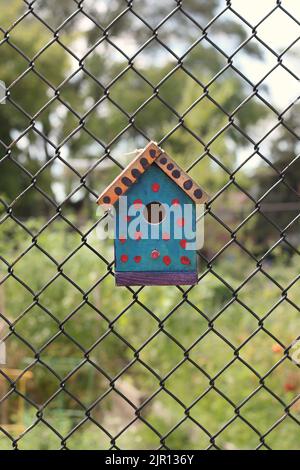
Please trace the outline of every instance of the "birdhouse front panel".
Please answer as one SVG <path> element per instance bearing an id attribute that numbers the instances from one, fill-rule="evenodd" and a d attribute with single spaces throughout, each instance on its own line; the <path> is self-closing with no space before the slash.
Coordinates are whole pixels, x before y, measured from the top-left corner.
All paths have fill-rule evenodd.
<path id="1" fill-rule="evenodd" d="M 117 285 L 191 285 L 197 283 L 196 222 L 196 204 L 202 204 L 207 201 L 208 196 L 187 173 L 182 170 L 156 143 L 150 142 L 110 185 L 106 190 L 101 193 L 97 202 L 109 210 L 114 208 L 115 222 L 115 276 Z"/>
<path id="2" fill-rule="evenodd" d="M 187 242 L 195 241 L 196 219 L 195 203 L 154 163 L 127 192 L 127 208 L 122 209 L 120 199 L 116 206 L 116 222 L 115 257 L 117 280 L 121 278 L 118 273 L 132 272 L 137 273 L 141 272 L 164 273 L 197 273 L 197 256 L 195 250 L 186 250 Z M 190 205 L 189 224 L 184 219 L 182 209 L 186 205 Z M 140 214 L 143 222 L 137 225 L 134 224 L 134 213 Z M 171 208 L 168 224 L 166 221 L 167 213 L 164 209 L 164 204 Z M 159 217 L 153 220 L 158 212 Z M 187 230 L 190 224 L 191 230 Z M 131 227 L 133 231 L 129 234 Z"/>

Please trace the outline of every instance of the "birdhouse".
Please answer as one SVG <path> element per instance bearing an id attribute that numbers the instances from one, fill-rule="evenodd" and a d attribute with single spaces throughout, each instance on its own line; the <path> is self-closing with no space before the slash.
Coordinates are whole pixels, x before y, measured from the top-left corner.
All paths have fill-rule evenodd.
<path id="1" fill-rule="evenodd" d="M 120 286 L 128 285 L 192 285 L 197 283 L 196 218 L 196 204 L 202 204 L 207 201 L 208 196 L 191 177 L 180 168 L 173 159 L 169 156 L 154 142 L 150 142 L 107 188 L 99 197 L 97 203 L 113 212 L 114 222 L 115 270 L 116 284 Z"/>

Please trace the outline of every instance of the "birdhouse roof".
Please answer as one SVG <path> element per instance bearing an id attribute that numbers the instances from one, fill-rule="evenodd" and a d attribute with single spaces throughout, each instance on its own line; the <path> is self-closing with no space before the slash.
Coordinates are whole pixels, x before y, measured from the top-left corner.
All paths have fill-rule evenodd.
<path id="1" fill-rule="evenodd" d="M 154 163 L 171 179 L 197 204 L 203 203 L 208 200 L 208 196 L 205 192 L 183 169 L 178 166 L 176 162 L 159 147 L 155 142 L 151 141 L 119 175 L 114 180 L 98 197 L 97 204 L 115 204 L 120 196 L 124 195 L 134 184 L 150 167 Z"/>

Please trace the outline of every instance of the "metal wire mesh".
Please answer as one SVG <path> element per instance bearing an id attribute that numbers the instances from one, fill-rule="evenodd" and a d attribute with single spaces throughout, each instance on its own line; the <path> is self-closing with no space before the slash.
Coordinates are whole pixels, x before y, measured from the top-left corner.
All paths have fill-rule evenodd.
<path id="1" fill-rule="evenodd" d="M 1 318 L 9 327 L 5 340 L 15 337 L 29 349 L 33 357 L 14 379 L 1 367 L 0 374 L 10 387 L 1 398 L 0 407 L 13 396 L 20 398 L 24 405 L 35 409 L 37 415 L 19 433 L 14 434 L 2 424 L 0 431 L 11 443 L 12 448 L 22 447 L 22 442 L 41 423 L 57 436 L 62 449 L 68 448 L 69 441 L 76 434 L 80 435 L 86 423 L 92 423 L 107 436 L 111 449 L 122 449 L 121 439 L 137 422 L 142 423 L 156 436 L 158 449 L 169 449 L 168 438 L 183 425 L 198 429 L 208 438 L 207 449 L 220 449 L 219 438 L 225 432 L 229 433 L 236 421 L 241 421 L 256 434 L 256 449 L 271 449 L 268 438 L 289 419 L 295 424 L 295 432 L 300 431 L 300 419 L 293 407 L 299 399 L 299 394 L 288 401 L 274 391 L 268 383 L 269 377 L 284 364 L 291 362 L 290 352 L 291 344 L 285 344 L 279 335 L 268 329 L 267 320 L 282 303 L 295 309 L 299 315 L 300 307 L 289 295 L 289 291 L 296 285 L 299 275 L 286 285 L 271 275 L 263 262 L 281 245 L 297 256 L 300 252 L 287 234 L 299 218 L 299 212 L 282 229 L 263 206 L 265 198 L 276 188 L 285 186 L 289 192 L 299 196 L 286 178 L 286 174 L 297 160 L 297 156 L 280 170 L 265 153 L 263 144 L 276 129 L 284 129 L 297 140 L 295 129 L 291 128 L 286 117 L 296 102 L 290 103 L 280 111 L 262 91 L 264 83 L 275 70 L 282 69 L 289 75 L 296 78 L 294 70 L 285 57 L 296 41 L 279 53 L 259 35 L 259 26 L 278 12 L 298 24 L 297 20 L 281 0 L 274 2 L 274 6 L 256 25 L 252 24 L 235 9 L 233 1 L 223 1 L 216 15 L 204 25 L 190 12 L 188 3 L 174 0 L 167 15 L 154 26 L 150 15 L 141 14 L 138 1 L 119 2 L 119 12 L 104 26 L 93 13 L 89 2 L 73 0 L 69 3 L 64 20 L 56 28 L 44 19 L 40 2 L 24 0 L 24 13 L 1 30 L 3 37 L 0 43 L 0 48 L 9 47 L 16 61 L 26 62 L 26 68 L 7 85 L 6 101 L 28 124 L 9 142 L 1 141 L 0 167 L 10 161 L 29 184 L 10 201 L 1 198 L 2 208 L 1 224 L 9 220 L 30 237 L 32 243 L 12 261 L 7 260 L 4 246 L 0 258 L 8 270 L 0 282 L 3 287 L 11 279 L 27 291 L 32 300 L 28 306 L 21 306 L 16 319 L 10 320 L 2 308 Z M 113 262 L 102 253 L 100 242 L 96 247 L 89 243 L 89 235 L 95 231 L 98 220 L 83 231 L 65 209 L 66 203 L 81 190 L 86 196 L 85 205 L 91 206 L 98 196 L 97 173 L 108 161 L 117 170 L 125 166 L 118 159 L 119 152 L 113 148 L 132 131 L 145 143 L 154 138 L 143 127 L 143 121 L 137 119 L 150 103 L 158 100 L 177 121 L 162 137 L 159 143 L 163 148 L 178 129 L 183 129 L 191 140 L 197 141 L 203 149 L 194 161 L 186 166 L 187 171 L 197 170 L 197 165 L 207 158 L 223 171 L 227 180 L 212 196 L 205 210 L 205 219 L 209 218 L 229 236 L 211 257 L 203 249 L 199 252 L 202 268 L 197 286 L 186 288 L 174 287 L 181 298 L 163 317 L 158 316 L 143 298 L 144 288 L 128 288 L 128 303 L 110 319 L 91 299 L 92 295 L 106 279 L 114 276 Z M 235 56 L 253 40 L 274 57 L 275 65 L 265 73 L 259 82 L 254 83 L 236 64 Z M 67 329 L 68 323 L 83 304 L 94 310 L 105 325 L 105 330 L 89 348 L 82 345 Z M 128 72 L 132 72 L 149 87 L 151 93 L 134 112 L 129 112 L 111 96 L 111 90 Z M 75 288 L 83 298 L 77 308 L 72 308 L 63 320 L 47 308 L 43 300 L 52 284 L 61 277 Z M 61 262 L 46 250 L 40 241 L 45 231 L 56 220 L 64 220 L 69 231 L 78 235 L 80 241 Z M 243 357 L 243 349 L 262 333 L 283 347 L 282 357 L 263 373 Z M 65 264 L 82 249 L 90 250 L 107 268 L 88 289 L 83 289 L 73 274 L 65 269 Z M 29 277 L 25 279 L 18 276 L 16 267 L 25 256 L 30 256 L 33 248 L 41 251 L 55 267 L 56 272 L 41 289 L 35 290 Z M 255 320 L 256 328 L 236 346 L 218 327 L 218 322 L 233 304 L 241 306 Z M 17 328 L 24 315 L 29 315 L 36 306 L 55 321 L 57 332 L 38 348 Z M 186 74 L 193 83 L 198 95 L 184 112 L 179 112 L 159 91 L 176 71 Z M 257 274 L 278 288 L 278 300 L 261 316 L 245 302 L 240 294 Z M 225 65 L 204 83 L 189 68 L 185 61 L 195 48 L 203 42 L 221 55 Z M 187 403 L 168 387 L 168 380 L 187 364 L 196 369 L 206 377 L 207 387 Z M 274 120 L 259 139 L 255 141 L 235 116 L 253 97 L 269 110 Z M 63 90 L 79 72 L 101 89 L 101 98 L 97 100 L 84 112 L 79 112 L 64 96 Z M 211 94 L 212 86 L 228 71 L 233 72 L 251 91 L 231 112 Z M 247 190 L 238 175 L 253 156 L 258 157 L 275 172 L 274 184 L 265 187 L 262 195 L 256 197 Z M 68 168 L 78 183 L 59 203 L 40 184 L 41 176 L 54 162 L 59 162 Z M 186 119 L 189 113 L 204 101 L 209 101 L 226 120 L 208 140 L 188 126 Z M 202 344 L 209 335 L 215 335 L 221 342 L 220 348 L 230 348 L 231 358 L 218 370 L 211 374 L 192 357 L 193 348 Z M 143 51 L 154 42 L 172 57 L 175 65 L 156 84 L 136 64 Z M 57 429 L 46 416 L 47 409 L 60 393 L 68 395 L 81 410 L 81 418 L 65 434 Z M 93 410 L 113 393 L 130 407 L 134 416 L 116 432 L 110 431 L 101 418 L 94 418 Z M 234 365 L 245 367 L 260 383 L 237 404 L 219 384 L 219 380 Z M 264 253 L 258 256 L 239 236 L 245 225 L 259 214 L 278 234 Z M 170 332 L 167 323 L 182 306 L 192 309 L 206 322 L 206 328 L 188 347 L 177 331 Z M 92 73 L 86 65 L 86 61 L 95 50 L 104 43 L 112 48 L 112 54 L 119 54 L 127 64 L 120 72 L 109 80 Z M 193 418 L 193 408 L 204 400 L 212 391 L 227 404 L 232 414 L 213 432 L 199 419 Z M 14 154 L 14 148 L 33 131 L 50 150 L 49 160 L 33 173 Z M 105 348 L 104 339 L 112 335 L 129 350 L 130 360 L 114 374 L 108 373 L 102 365 L 91 358 L 94 348 Z M 155 325 L 153 332 L 137 348 L 133 338 L 124 337 L 118 330 L 118 325 L 134 305 L 139 307 L 145 316 L 150 316 Z M 70 56 L 74 65 L 73 71 L 58 84 L 41 73 L 37 64 L 53 44 Z M 214 143 L 229 130 L 233 130 L 247 143 L 251 151 L 234 169 L 226 165 L 214 150 Z M 182 359 L 163 373 L 158 373 L 142 355 L 145 348 L 155 348 L 155 340 L 164 336 L 179 349 Z M 225 273 L 219 273 L 216 262 L 233 246 L 252 260 L 254 268 L 240 282 L 232 286 Z M 34 76 L 48 91 L 48 100 L 32 114 L 28 113 L 13 96 L 13 91 L 24 78 Z M 101 138 L 88 125 L 88 118 L 103 102 L 114 107 L 122 120 L 119 132 L 109 141 Z M 14 29 L 25 27 L 27 18 L 33 18 L 47 30 L 50 39 L 30 58 L 13 39 Z M 106 386 L 91 404 L 85 404 L 69 385 L 71 379 L 86 366 L 106 379 Z M 58 382 L 51 395 L 39 405 L 20 386 L 20 380 L 28 370 L 34 372 L 39 365 L 47 376 L 55 376 Z M 198 30 L 198 38 L 182 53 L 175 52 L 160 33 L 176 15 Z M 81 358 L 73 363 L 67 374 L 58 373 L 54 364 L 44 361 L 43 354 L 59 338 L 67 339 L 81 350 Z M 72 117 L 74 125 L 60 142 L 56 142 L 39 122 L 40 117 L 53 103 L 62 105 Z M 197 306 L 191 296 L 208 279 L 214 279 L 229 292 L 229 296 L 210 317 Z M 215 40 L 211 31 L 227 14 L 248 30 L 245 38 L 229 55 Z M 279 406 L 282 414 L 276 420 L 261 430 L 254 419 L 248 418 L 243 412 L 246 405 L 253 402 L 262 391 Z M 162 391 L 180 408 L 182 416 L 165 429 L 155 426 L 145 411 Z M 132 56 L 114 38 L 113 31 L 118 22 L 129 17 L 139 21 L 147 37 Z M 97 146 L 97 159 L 81 173 L 73 160 L 64 156 L 64 150 L 78 133 L 82 133 Z M 94 44 L 81 53 L 68 46 L 62 37 L 66 29 L 72 30 L 73 20 L 79 16 L 97 30 L 98 37 Z M 49 209 L 49 217 L 38 230 L 32 230 L 25 219 L 15 213 L 15 208 L 31 190 Z M 245 212 L 234 229 L 228 222 L 224 214 L 214 208 L 225 192 L 232 188 L 252 203 L 252 209 Z M 119 380 L 136 366 L 146 371 L 154 385 L 138 404 L 119 384 Z M 117 288 L 111 294 L 111 302 L 120 294 Z M 197 391 L 197 383 L 192 387 Z M 237 381 L 233 386 L 240 387 Z"/>

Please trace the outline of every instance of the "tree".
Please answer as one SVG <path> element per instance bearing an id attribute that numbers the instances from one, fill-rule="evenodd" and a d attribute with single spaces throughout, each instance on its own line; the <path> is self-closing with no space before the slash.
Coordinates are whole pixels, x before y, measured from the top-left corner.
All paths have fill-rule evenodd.
<path id="1" fill-rule="evenodd" d="M 21 194 L 32 183 L 32 176 L 56 154 L 55 147 L 76 167 L 77 158 L 86 159 L 86 171 L 103 153 L 103 146 L 109 146 L 113 156 L 145 144 L 145 136 L 159 141 L 170 133 L 165 145 L 185 168 L 201 154 L 212 137 L 229 123 L 228 116 L 246 97 L 243 81 L 230 67 L 206 88 L 211 79 L 227 64 L 226 58 L 204 37 L 185 55 L 179 67 L 178 60 L 191 45 L 202 36 L 201 28 L 213 18 L 219 6 L 216 0 L 202 4 L 194 0 L 186 1 L 183 10 L 177 10 L 170 16 L 171 6 L 155 0 L 151 5 L 144 2 L 129 9 L 121 2 L 109 2 L 104 5 L 94 4 L 73 15 L 76 3 L 50 2 L 42 1 L 33 7 L 37 18 L 30 13 L 11 30 L 9 39 L 0 45 L 5 65 L 0 77 L 10 86 L 11 100 L 2 108 L 0 138 L 7 145 L 21 133 L 26 133 L 22 140 L 13 145 L 11 155 L 6 155 L 4 145 L 2 149 L 1 195 L 7 206 L 16 196 L 23 194 L 19 204 L 14 205 L 14 211 L 26 216 L 51 210 L 51 204 L 34 188 Z M 54 173 L 51 165 L 38 175 L 36 183 L 52 198 L 57 198 L 52 184 L 57 181 L 66 196 L 80 185 L 80 176 L 70 171 L 67 179 L 62 171 L 67 167 L 57 159 L 60 169 Z M 244 145 L 244 138 L 230 126 L 209 144 L 210 150 L 224 165 L 235 162 L 231 145 Z M 247 36 L 240 24 L 222 16 L 209 27 L 209 37 L 219 45 L 226 36 L 233 49 Z M 259 104 L 250 102 L 246 113 L 242 108 L 233 118 L 245 131 L 266 114 Z M 228 176 L 207 158 L 205 164 L 205 177 L 211 191 L 217 188 Z M 15 0 L 0 12 L 0 25 L 7 21 L 8 25 L 23 13 L 20 3 Z M 109 171 L 101 171 L 102 165 L 98 167 L 96 191 L 110 180 L 117 167 L 112 163 Z M 84 189 L 77 197 L 77 202 L 72 198 L 67 202 L 77 208 L 78 198 L 84 202 L 91 195 Z M 258 51 L 252 46 L 245 46 L 245 53 L 258 55 Z M 57 34 L 58 40 L 53 41 L 53 33 L 42 22 L 46 22 Z M 29 171 L 29 176 L 18 167 L 19 162 Z M 160 22 L 156 38 L 152 33 Z M 87 21 L 84 11 L 95 21 Z M 14 50 L 13 43 L 21 50 L 21 54 Z M 45 83 L 37 74 L 41 74 L 50 84 Z"/>
<path id="2" fill-rule="evenodd" d="M 22 194 L 21 201 L 16 203 L 14 207 L 14 213 L 26 216 L 41 213 L 47 211 L 49 203 L 34 187 L 23 193 L 32 183 L 33 177 L 45 163 L 50 160 L 53 154 L 53 150 L 47 143 L 43 136 L 51 138 L 51 126 L 50 119 L 56 112 L 58 105 L 57 101 L 51 106 L 45 106 L 54 95 L 54 91 L 37 74 L 42 74 L 51 84 L 60 83 L 69 67 L 69 61 L 61 48 L 50 46 L 41 56 L 37 53 L 50 41 L 50 35 L 46 28 L 32 15 L 28 15 L 10 31 L 9 37 L 0 44 L 1 64 L 1 78 L 9 91 L 9 97 L 5 105 L 1 105 L 0 124 L 0 163 L 1 167 L 0 180 L 1 212 L 18 196 Z M 17 0 L 13 0 L 4 8 L 0 9 L 0 25 L 4 31 L 23 14 L 23 5 Z M 50 170 L 46 170 L 39 174 L 37 183 L 49 196 L 53 196 L 51 185 L 53 178 Z M 60 64 L 54 68 L 53 64 Z M 16 49 L 22 50 L 20 54 Z M 25 171 L 20 166 L 24 167 Z"/>
<path id="3" fill-rule="evenodd" d="M 261 205 L 262 209 L 271 221 L 277 225 L 281 231 L 290 224 L 285 233 L 287 239 L 297 249 L 300 243 L 299 234 L 299 219 L 293 222 L 299 213 L 300 201 L 300 175 L 299 144 L 300 126 L 299 119 L 300 105 L 294 105 L 285 119 L 286 126 L 280 126 L 280 130 L 277 137 L 272 144 L 270 154 L 271 155 L 270 164 L 261 165 L 257 172 L 257 198 L 263 197 Z M 259 251 L 270 248 L 270 243 L 280 238 L 280 232 L 264 219 L 261 217 L 255 219 L 255 226 L 253 231 L 254 239 Z M 289 251 L 295 251 L 286 244 L 281 245 Z M 281 174 L 285 177 L 281 180 Z"/>

